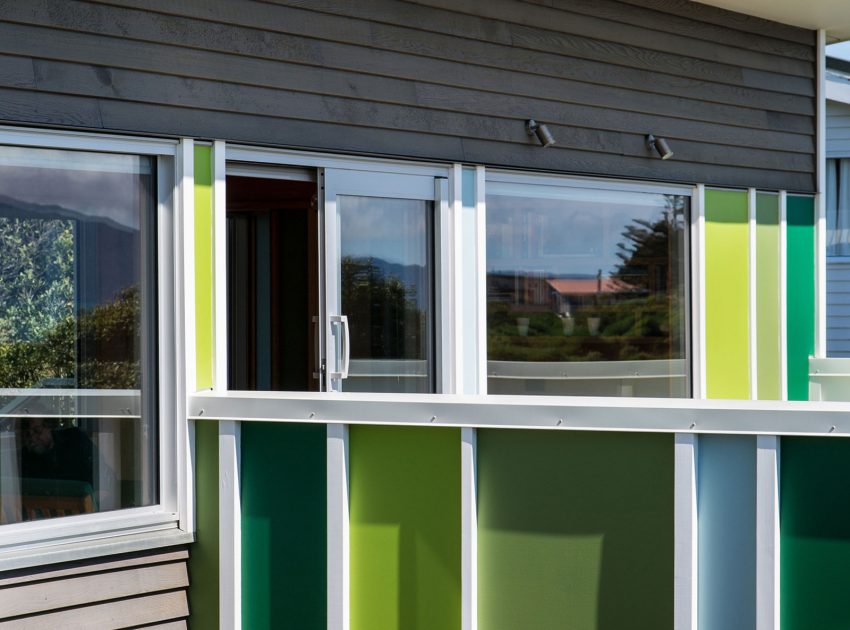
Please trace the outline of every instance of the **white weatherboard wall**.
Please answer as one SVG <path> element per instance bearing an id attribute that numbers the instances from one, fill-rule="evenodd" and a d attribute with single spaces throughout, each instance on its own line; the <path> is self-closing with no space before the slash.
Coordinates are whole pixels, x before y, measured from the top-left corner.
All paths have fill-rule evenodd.
<path id="1" fill-rule="evenodd" d="M 756 627 L 756 436 L 733 436 L 703 435 L 699 437 L 698 482 L 698 626 L 700 630 L 751 630 Z"/>

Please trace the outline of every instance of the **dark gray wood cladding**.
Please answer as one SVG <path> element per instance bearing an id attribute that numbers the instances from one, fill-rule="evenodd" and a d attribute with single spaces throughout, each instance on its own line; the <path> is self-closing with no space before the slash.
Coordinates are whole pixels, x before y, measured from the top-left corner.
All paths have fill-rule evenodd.
<path id="1" fill-rule="evenodd" d="M 111 0 L 105 2 L 66 0 L 0 0 L 0 119 L 4 122 L 227 140 L 237 142 L 630 178 L 812 192 L 815 185 L 815 33 L 682 0 L 359 0 Z M 526 135 L 523 121 L 530 118 L 547 123 L 558 144 L 544 150 Z M 649 132 L 667 138 L 676 155 L 669 161 L 653 158 L 643 140 Z"/>

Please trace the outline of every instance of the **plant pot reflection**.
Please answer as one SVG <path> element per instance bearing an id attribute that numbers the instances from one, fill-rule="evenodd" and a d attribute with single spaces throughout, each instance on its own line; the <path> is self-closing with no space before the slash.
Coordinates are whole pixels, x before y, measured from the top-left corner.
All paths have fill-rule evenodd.
<path id="1" fill-rule="evenodd" d="M 567 317 L 562 320 L 563 327 L 563 331 L 566 336 L 570 336 L 574 334 L 575 328 L 575 320 L 571 317 Z"/>
<path id="2" fill-rule="evenodd" d="M 519 336 L 527 336 L 529 328 L 529 318 L 517 318 L 517 328 Z"/>
<path id="3" fill-rule="evenodd" d="M 591 336 L 598 336 L 599 332 L 601 317 L 590 317 L 587 319 L 588 331 Z"/>

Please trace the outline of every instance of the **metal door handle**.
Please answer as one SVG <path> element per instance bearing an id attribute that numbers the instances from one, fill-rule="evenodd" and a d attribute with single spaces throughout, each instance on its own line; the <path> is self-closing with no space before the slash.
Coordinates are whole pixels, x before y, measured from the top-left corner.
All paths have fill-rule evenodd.
<path id="1" fill-rule="evenodd" d="M 328 317 L 331 324 L 340 324 L 342 329 L 342 343 L 340 363 L 341 363 L 341 371 L 329 373 L 330 378 L 343 379 L 348 378 L 350 361 L 350 334 L 348 320 L 346 315 L 332 315 Z"/>

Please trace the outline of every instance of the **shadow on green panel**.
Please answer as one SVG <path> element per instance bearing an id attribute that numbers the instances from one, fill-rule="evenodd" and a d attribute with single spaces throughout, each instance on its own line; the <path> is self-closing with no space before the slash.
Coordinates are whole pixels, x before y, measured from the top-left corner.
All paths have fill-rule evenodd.
<path id="1" fill-rule="evenodd" d="M 781 544 L 781 626 L 783 630 L 808 630 L 814 628 L 825 630 L 850 628 L 850 606 L 847 595 L 850 590 L 850 442 L 842 438 L 782 438 L 780 530 Z"/>
<path id="2" fill-rule="evenodd" d="M 219 598 L 219 583 L 218 458 L 218 424 L 214 422 L 198 422 L 195 431 L 195 443 L 196 463 L 195 467 L 196 489 L 196 523 L 195 542 L 192 546 L 188 565 L 190 586 L 188 593 L 190 608 L 189 626 L 193 629 L 202 630 L 214 630 L 218 628 Z"/>
<path id="3" fill-rule="evenodd" d="M 326 597 L 326 520 L 326 429 L 324 425 L 306 425 L 247 422 L 242 424 L 241 443 L 242 557 L 242 608 L 243 628 L 250 630 L 282 629 L 317 630 L 327 628 Z"/>
<path id="4" fill-rule="evenodd" d="M 667 435 L 501 430 L 483 430 L 478 433 L 478 518 L 479 626 L 488 630 L 623 630 L 662 630 L 673 625 L 673 440 Z"/>

